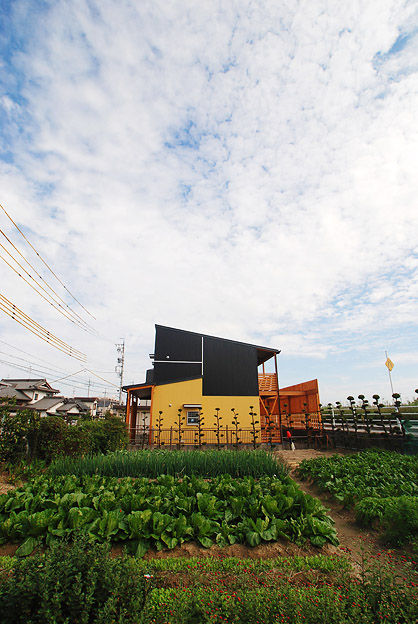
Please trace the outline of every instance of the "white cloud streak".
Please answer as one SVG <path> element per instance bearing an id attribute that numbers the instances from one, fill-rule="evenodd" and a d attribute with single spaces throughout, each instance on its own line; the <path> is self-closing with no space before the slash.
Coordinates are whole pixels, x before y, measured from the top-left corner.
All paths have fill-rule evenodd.
<path id="1" fill-rule="evenodd" d="M 152 348 L 154 322 L 250 341 L 276 345 L 293 356 L 325 358 L 332 369 L 334 354 L 354 344 L 372 347 L 401 338 L 402 327 L 414 325 L 416 334 L 418 147 L 417 12 L 412 3 L 387 0 L 341 4 L 321 0 L 280 3 L 266 1 L 225 3 L 97 1 L 53 2 L 47 11 L 39 11 L 34 2 L 17 2 L 12 23 L 25 34 L 25 46 L 13 54 L 12 71 L 21 78 L 20 99 L 6 92 L 0 103 L 8 117 L 12 162 L 0 164 L 3 199 L 53 263 L 98 317 L 99 330 L 114 341 L 125 334 L 128 344 L 128 379 L 142 380 L 146 353 Z M 6 289 L 56 329 L 55 320 L 8 276 Z M 81 340 L 96 360 L 113 358 L 111 344 Z M 79 345 L 80 335 L 59 326 L 62 333 Z M 327 372 L 323 371 L 322 387 L 327 391 Z"/>

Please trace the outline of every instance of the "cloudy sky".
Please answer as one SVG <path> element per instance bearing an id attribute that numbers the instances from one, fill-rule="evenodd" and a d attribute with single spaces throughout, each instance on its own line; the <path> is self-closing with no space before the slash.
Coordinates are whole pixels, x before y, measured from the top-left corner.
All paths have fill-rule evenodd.
<path id="1" fill-rule="evenodd" d="M 329 0 L 241 0 L 200 2 L 188 0 L 5 0 L 1 3 L 0 64 L 0 202 L 69 289 L 98 320 L 90 319 L 45 269 L 1 210 L 0 227 L 72 307 L 93 325 L 98 335 L 93 337 L 66 320 L 36 294 L 2 261 L 0 292 L 55 335 L 88 355 L 87 367 L 115 384 L 116 342 L 126 339 L 126 383 L 143 381 L 153 347 L 155 323 L 281 348 L 280 371 L 282 386 L 318 377 L 323 403 L 362 393 L 391 397 L 384 352 L 394 361 L 393 383 L 407 400 L 418 386 L 418 4 L 409 0 L 371 0 L 340 3 Z M 31 335 L 0 311 L 0 376 L 28 376 L 27 365 L 55 380 L 84 367 Z M 66 380 L 81 395 L 89 377 L 98 393 L 100 380 L 86 371 Z M 56 384 L 63 392 L 72 393 L 72 387 Z"/>

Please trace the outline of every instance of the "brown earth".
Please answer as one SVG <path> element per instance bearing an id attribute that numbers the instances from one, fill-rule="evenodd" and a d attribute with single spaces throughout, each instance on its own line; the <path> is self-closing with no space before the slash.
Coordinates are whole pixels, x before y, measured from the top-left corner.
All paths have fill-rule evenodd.
<path id="1" fill-rule="evenodd" d="M 10 491 L 16 488 L 16 486 L 9 483 L 5 474 L 4 473 L 0 473 L 0 495 L 2 494 L 6 494 Z"/>

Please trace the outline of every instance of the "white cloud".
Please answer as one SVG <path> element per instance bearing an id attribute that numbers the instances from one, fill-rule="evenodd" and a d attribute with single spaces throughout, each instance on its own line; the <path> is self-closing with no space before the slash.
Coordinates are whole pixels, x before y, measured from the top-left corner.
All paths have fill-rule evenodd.
<path id="1" fill-rule="evenodd" d="M 326 358 L 332 368 L 333 355 L 356 337 L 356 341 L 392 339 L 404 324 L 416 324 L 417 156 L 418 141 L 416 52 L 418 39 L 411 25 L 416 19 L 411 4 L 385 0 L 343 6 L 319 0 L 309 2 L 201 3 L 121 2 L 56 2 L 46 11 L 37 13 L 35 2 L 16 2 L 15 26 L 25 33 L 25 48 L 14 54 L 13 68 L 23 78 L 19 111 L 7 104 L 9 115 L 25 115 L 25 125 L 11 121 L 13 162 L 0 168 L 4 203 L 21 223 L 30 224 L 34 241 L 97 317 L 99 330 L 111 340 L 90 342 L 57 321 L 9 276 L 6 291 L 78 347 L 81 343 L 95 362 L 113 358 L 112 343 L 124 334 L 128 344 L 128 379 L 140 380 L 153 342 L 153 322 L 266 344 L 275 344 L 291 353 Z M 398 52 L 392 49 L 401 32 L 410 38 Z M 3 102 L 13 102 L 12 93 Z"/>

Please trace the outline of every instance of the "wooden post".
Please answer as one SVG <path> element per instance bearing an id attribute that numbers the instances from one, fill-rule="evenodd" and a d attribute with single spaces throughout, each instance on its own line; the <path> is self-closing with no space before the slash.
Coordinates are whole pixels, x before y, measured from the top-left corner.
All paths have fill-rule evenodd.
<path id="1" fill-rule="evenodd" d="M 128 429 L 129 439 L 131 442 L 132 436 L 132 434 L 130 424 L 130 400 L 131 402 L 130 390 L 128 390 L 127 393 L 126 413 L 126 422 Z"/>
<path id="2" fill-rule="evenodd" d="M 283 449 L 282 431 L 282 419 L 281 414 L 280 397 L 279 382 L 278 371 L 277 360 L 277 356 L 275 353 L 274 357 L 275 365 L 276 378 L 277 386 L 277 394 L 278 406 L 279 418 L 280 440 L 281 445 L 282 443 L 282 447 Z"/>
<path id="3" fill-rule="evenodd" d="M 229 440 L 228 442 L 228 425 L 226 425 L 226 443 L 228 449 Z"/>
<path id="4" fill-rule="evenodd" d="M 172 425 L 170 428 L 170 451 L 172 448 Z"/>

